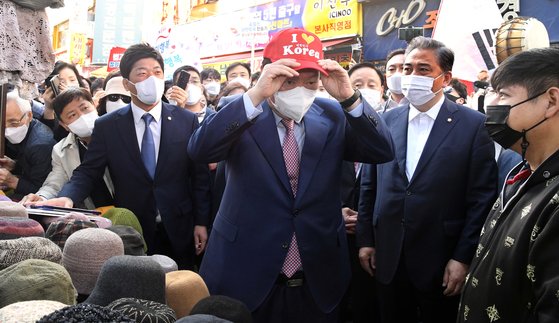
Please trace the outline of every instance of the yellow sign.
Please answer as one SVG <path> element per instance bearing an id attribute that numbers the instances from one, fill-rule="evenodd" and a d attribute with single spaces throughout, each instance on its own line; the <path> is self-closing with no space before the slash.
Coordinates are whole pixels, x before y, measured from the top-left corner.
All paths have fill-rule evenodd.
<path id="1" fill-rule="evenodd" d="M 70 42 L 69 53 L 70 63 L 78 65 L 83 65 L 84 63 L 86 48 L 86 43 L 87 39 L 84 33 L 72 33 L 71 35 Z"/>
<path id="2" fill-rule="evenodd" d="M 314 33 L 322 39 L 329 39 L 343 37 L 353 36 L 358 34 L 362 34 L 362 16 L 359 4 L 357 0 L 307 0 L 305 4 L 305 13 L 303 16 L 303 24 L 306 30 Z"/>

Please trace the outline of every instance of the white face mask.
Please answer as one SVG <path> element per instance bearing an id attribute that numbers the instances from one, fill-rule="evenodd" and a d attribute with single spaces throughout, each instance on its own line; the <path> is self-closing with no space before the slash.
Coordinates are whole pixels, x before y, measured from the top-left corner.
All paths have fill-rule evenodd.
<path id="1" fill-rule="evenodd" d="M 147 105 L 152 105 L 158 102 L 161 98 L 164 92 L 164 86 L 165 88 L 164 80 L 153 75 L 140 82 L 135 83 L 135 84 L 130 81 L 128 81 L 136 87 L 137 94 L 133 94 L 131 91 L 131 95 L 135 96 L 142 102 Z"/>
<path id="2" fill-rule="evenodd" d="M 8 141 L 13 144 L 18 144 L 22 142 L 26 136 L 29 128 L 30 127 L 26 124 L 23 125 L 18 127 L 10 127 L 5 129 L 5 136 Z"/>
<path id="3" fill-rule="evenodd" d="M 209 95 L 216 96 L 219 94 L 220 90 L 220 83 L 211 81 L 213 82 L 211 82 L 204 85 L 204 86 Z"/>
<path id="4" fill-rule="evenodd" d="M 191 106 L 197 104 L 201 99 L 203 94 L 201 88 L 198 86 L 189 84 L 187 90 L 188 97 L 186 103 L 186 105 Z"/>
<path id="5" fill-rule="evenodd" d="M 126 104 L 126 103 L 120 99 L 115 102 L 114 102 L 107 100 L 106 103 L 106 112 L 109 113 L 119 109 L 127 105 Z"/>
<path id="6" fill-rule="evenodd" d="M 402 91 L 404 95 L 409 101 L 412 105 L 416 106 L 420 106 L 426 103 L 435 97 L 437 93 L 441 91 L 444 88 L 438 89 L 440 90 L 433 94 L 432 90 L 433 84 L 436 79 L 443 75 L 443 73 L 435 78 L 430 77 L 426 76 L 412 75 L 402 75 L 401 80 Z"/>
<path id="7" fill-rule="evenodd" d="M 376 108 L 379 104 L 380 106 L 381 98 L 381 92 L 375 89 L 363 88 L 364 89 L 359 89 L 359 90 L 363 97 L 369 104 L 371 107 Z"/>
<path id="8" fill-rule="evenodd" d="M 276 92 L 274 96 L 276 108 L 281 115 L 298 123 L 301 121 L 316 97 L 316 90 L 310 90 L 302 86 L 300 86 L 293 89 L 285 91 Z"/>
<path id="9" fill-rule="evenodd" d="M 402 86 L 401 82 L 402 74 L 400 73 L 396 73 L 387 78 L 387 85 L 391 93 L 398 94 L 402 94 Z"/>
<path id="10" fill-rule="evenodd" d="M 69 130 L 76 135 L 81 138 L 86 138 L 91 136 L 94 126 L 95 121 L 98 117 L 97 111 L 93 111 L 86 114 L 81 115 L 78 119 L 68 125 Z"/>
<path id="11" fill-rule="evenodd" d="M 247 79 L 242 77 L 236 77 L 236 78 L 228 82 L 231 83 L 239 83 L 245 87 L 246 89 L 250 88 L 250 80 Z"/>

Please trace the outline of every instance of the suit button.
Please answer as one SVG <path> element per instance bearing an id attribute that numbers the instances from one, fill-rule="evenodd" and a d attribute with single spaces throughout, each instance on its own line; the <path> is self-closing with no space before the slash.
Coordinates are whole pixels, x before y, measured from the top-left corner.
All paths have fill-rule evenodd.
<path id="1" fill-rule="evenodd" d="M 289 245 L 287 243 L 283 243 L 285 244 L 282 244 L 282 248 L 285 249 L 287 249 Z"/>
<path id="2" fill-rule="evenodd" d="M 410 191 L 406 191 L 406 195 L 409 196 L 413 195 L 412 194 L 412 192 Z"/>
<path id="3" fill-rule="evenodd" d="M 292 215 L 295 216 L 299 215 L 299 209 L 295 209 L 294 211 L 293 209 Z"/>
<path id="4" fill-rule="evenodd" d="M 405 219 L 401 219 L 401 224 L 404 225 L 405 223 Z"/>

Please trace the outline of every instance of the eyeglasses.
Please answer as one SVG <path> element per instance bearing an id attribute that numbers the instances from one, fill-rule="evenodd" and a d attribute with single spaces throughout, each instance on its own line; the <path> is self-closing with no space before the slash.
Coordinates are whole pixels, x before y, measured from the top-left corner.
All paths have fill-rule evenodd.
<path id="1" fill-rule="evenodd" d="M 111 94 L 107 96 L 107 97 L 109 101 L 114 102 L 118 101 L 120 99 L 125 103 L 127 104 L 131 102 L 131 97 L 126 95 L 118 94 Z"/>
<path id="2" fill-rule="evenodd" d="M 27 113 L 24 113 L 18 121 L 11 121 L 7 123 L 7 127 L 15 128 L 20 126 L 22 121 L 27 115 Z"/>

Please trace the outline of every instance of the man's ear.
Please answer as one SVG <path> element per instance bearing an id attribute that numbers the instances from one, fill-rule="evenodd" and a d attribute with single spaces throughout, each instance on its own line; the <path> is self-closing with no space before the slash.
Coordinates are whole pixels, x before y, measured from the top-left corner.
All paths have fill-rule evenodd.
<path id="1" fill-rule="evenodd" d="M 443 75 L 443 88 L 449 86 L 452 79 L 453 78 L 452 73 L 450 70 L 449 72 L 445 72 Z"/>
<path id="2" fill-rule="evenodd" d="M 125 78 L 123 78 L 122 81 L 124 87 L 127 91 L 131 92 L 129 86 L 129 81 Z"/>
<path id="3" fill-rule="evenodd" d="M 465 104 L 465 100 L 464 99 L 460 97 L 460 98 L 456 100 L 456 103 L 459 104 L 463 105 Z"/>
<path id="4" fill-rule="evenodd" d="M 558 114 L 559 110 L 559 88 L 557 87 L 551 87 L 548 91 L 548 97 L 549 101 L 545 116 L 546 118 L 550 118 L 555 116 Z"/>

